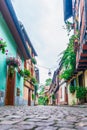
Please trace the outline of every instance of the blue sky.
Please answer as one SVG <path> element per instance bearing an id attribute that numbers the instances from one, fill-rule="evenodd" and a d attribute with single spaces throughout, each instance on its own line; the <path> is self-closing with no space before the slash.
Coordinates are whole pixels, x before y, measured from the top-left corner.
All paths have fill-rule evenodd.
<path id="1" fill-rule="evenodd" d="M 47 78 L 49 78 L 48 73 L 49 68 L 51 68 L 52 73 L 57 68 L 58 64 L 58 54 L 62 52 L 65 49 L 68 42 L 68 39 L 66 30 L 63 29 L 64 22 L 63 15 L 63 5 L 62 0 L 26 0 L 26 3 L 25 0 L 12 0 L 18 19 L 23 23 L 31 41 L 38 55 L 37 59 L 37 63 L 40 70 L 40 83 L 44 83 Z M 51 75 L 50 79 L 52 77 Z"/>

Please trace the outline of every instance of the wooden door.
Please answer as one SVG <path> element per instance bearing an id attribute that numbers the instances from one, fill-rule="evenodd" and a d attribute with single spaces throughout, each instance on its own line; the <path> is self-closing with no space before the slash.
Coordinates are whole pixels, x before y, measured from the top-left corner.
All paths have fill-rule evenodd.
<path id="1" fill-rule="evenodd" d="M 12 77 L 8 75 L 7 80 L 6 94 L 5 99 L 5 105 L 14 105 L 15 99 L 15 85 L 16 73 L 14 71 L 14 75 Z"/>

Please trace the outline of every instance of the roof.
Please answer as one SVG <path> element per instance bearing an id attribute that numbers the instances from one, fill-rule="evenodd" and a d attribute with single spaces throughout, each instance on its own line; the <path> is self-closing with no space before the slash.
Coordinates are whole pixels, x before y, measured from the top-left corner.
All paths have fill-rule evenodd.
<path id="1" fill-rule="evenodd" d="M 34 56 L 37 56 L 37 54 L 31 42 L 25 29 L 25 28 L 21 22 L 20 21 L 20 26 L 24 35 L 25 39 L 25 41 L 26 39 L 28 43 L 32 50 L 34 54 Z"/>
<path id="2" fill-rule="evenodd" d="M 23 56 L 25 60 L 30 58 L 30 54 L 24 39 L 23 34 L 20 27 L 19 22 L 17 18 L 16 14 L 12 5 L 11 0 L 0 0 L 0 10 L 3 15 L 4 18 L 10 30 L 12 35 L 13 35 L 13 37 L 15 40 L 17 44 L 18 48 L 19 51 L 20 49 L 20 51 Z"/>

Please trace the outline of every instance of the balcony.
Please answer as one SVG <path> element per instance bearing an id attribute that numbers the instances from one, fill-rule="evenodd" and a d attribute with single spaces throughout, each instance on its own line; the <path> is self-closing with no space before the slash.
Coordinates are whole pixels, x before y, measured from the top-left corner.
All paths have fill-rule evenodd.
<path id="1" fill-rule="evenodd" d="M 32 84 L 29 80 L 25 80 L 24 85 L 25 86 L 30 89 L 33 90 L 34 90 L 34 86 Z"/>
<path id="2" fill-rule="evenodd" d="M 77 71 L 82 71 L 86 69 L 87 67 L 87 44 L 82 44 L 82 47 L 81 45 L 80 49 L 78 53 L 78 56 L 76 62 L 76 67 Z"/>

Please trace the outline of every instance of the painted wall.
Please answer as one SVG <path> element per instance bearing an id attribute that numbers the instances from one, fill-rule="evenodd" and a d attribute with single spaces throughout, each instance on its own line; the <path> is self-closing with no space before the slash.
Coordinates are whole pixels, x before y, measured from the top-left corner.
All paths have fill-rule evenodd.
<path id="1" fill-rule="evenodd" d="M 0 14 L 0 38 L 1 38 L 5 39 L 3 40 L 6 41 L 7 45 L 6 49 L 8 50 L 8 55 L 2 54 L 0 50 L 0 90 L 3 90 L 5 93 L 6 88 L 6 84 L 7 72 L 6 57 L 13 56 L 17 57 L 16 56 L 17 50 L 17 44 L 16 44 L 12 35 L 3 17 L 1 13 Z M 22 97 L 23 95 L 23 78 L 21 77 L 16 73 L 16 84 L 15 82 L 16 86 L 15 88 L 18 87 L 20 87 L 21 95 Z M 22 59 L 22 69 L 24 65 L 24 62 Z M 16 95 L 16 90 L 15 93 Z"/>

